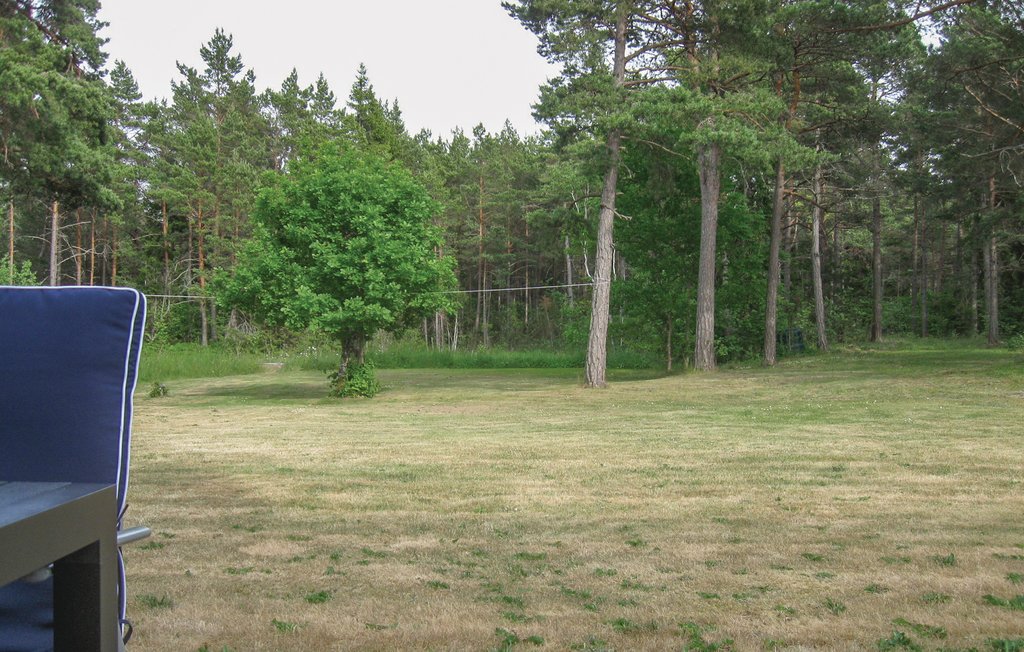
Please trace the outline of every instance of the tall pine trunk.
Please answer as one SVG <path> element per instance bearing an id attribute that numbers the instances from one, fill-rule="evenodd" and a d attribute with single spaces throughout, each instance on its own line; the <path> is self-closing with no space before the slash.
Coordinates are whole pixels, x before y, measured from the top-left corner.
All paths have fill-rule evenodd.
<path id="1" fill-rule="evenodd" d="M 715 320 L 716 243 L 720 186 L 720 168 L 721 149 L 718 143 L 713 142 L 701 146 L 698 152 L 698 162 L 701 199 L 701 236 L 699 262 L 695 349 L 694 359 L 695 368 L 699 370 L 713 370 L 717 366 L 714 346 Z"/>
<path id="2" fill-rule="evenodd" d="M 784 164 L 781 158 L 776 163 L 775 183 L 770 228 L 770 241 L 767 286 L 767 298 L 765 316 L 764 355 L 764 363 L 769 366 L 775 365 L 777 361 L 777 309 L 781 267 L 780 264 L 781 228 L 785 207 L 785 173 Z"/>
<path id="3" fill-rule="evenodd" d="M 881 198 L 877 191 L 872 201 L 873 249 L 872 261 L 873 281 L 873 316 L 870 334 L 870 341 L 875 342 L 881 341 L 883 336 L 883 322 L 882 309 L 883 293 L 882 270 L 881 233 L 882 227 Z"/>
<path id="4" fill-rule="evenodd" d="M 918 194 L 915 192 L 913 200 L 913 228 L 911 258 L 911 272 L 910 293 L 911 299 L 910 304 L 912 312 L 914 308 L 919 308 L 920 270 L 920 203 Z"/>
<path id="5" fill-rule="evenodd" d="M 206 347 L 209 343 L 209 323 L 208 308 L 205 296 L 205 263 L 204 230 L 203 213 L 201 205 L 197 212 L 197 225 L 196 223 L 197 237 L 198 269 L 198 281 L 200 289 L 201 346 Z"/>
<path id="6" fill-rule="evenodd" d="M 568 235 L 564 235 L 564 247 L 566 270 L 566 279 L 568 304 L 571 308 L 574 304 L 573 270 L 572 259 L 570 252 L 570 240 Z"/>
<path id="7" fill-rule="evenodd" d="M 169 222 L 167 204 L 166 200 L 161 202 L 162 214 L 162 235 L 163 257 L 163 277 L 165 294 L 170 294 L 170 262 L 169 227 Z M 169 302 L 169 299 L 164 300 Z"/>
<path id="8" fill-rule="evenodd" d="M 607 335 L 610 311 L 610 296 L 613 250 L 613 227 L 621 138 L 620 132 L 616 130 L 608 136 L 607 146 L 610 159 L 604 180 L 599 217 L 593 284 L 591 318 L 585 369 L 585 382 L 588 387 L 602 387 L 606 385 L 607 345 Z"/>
<path id="9" fill-rule="evenodd" d="M 111 286 L 117 286 L 118 259 L 118 250 L 117 229 L 115 224 L 111 223 L 111 258 L 112 262 L 111 267 Z"/>
<path id="10" fill-rule="evenodd" d="M 674 319 L 670 315 L 666 320 L 666 371 L 671 372 L 673 368 L 673 361 L 674 353 L 673 349 Z"/>
<path id="11" fill-rule="evenodd" d="M 817 333 L 817 346 L 820 351 L 828 351 L 828 345 L 826 327 L 826 320 L 822 274 L 821 251 L 822 226 L 824 211 L 823 205 L 824 199 L 822 170 L 820 164 L 815 170 L 812 189 L 814 204 L 812 210 L 811 242 L 812 279 L 815 304 L 815 318 Z"/>
<path id="12" fill-rule="evenodd" d="M 996 346 L 1000 343 L 999 328 L 998 299 L 998 284 L 999 280 L 997 248 L 997 240 L 994 232 L 995 224 L 989 225 L 989 232 L 983 244 L 984 279 L 987 334 L 987 342 L 989 346 Z M 997 206 L 997 197 L 995 175 L 989 177 L 988 208 L 993 214 Z"/>
<path id="13" fill-rule="evenodd" d="M 15 260 L 14 256 L 15 250 L 14 244 L 15 232 L 15 211 L 13 198 L 9 201 L 8 222 L 8 235 L 9 239 L 8 248 L 9 278 L 8 280 L 9 284 L 14 284 L 14 279 Z"/>
<path id="14" fill-rule="evenodd" d="M 969 274 L 969 280 L 968 291 L 969 297 L 968 304 L 968 316 L 970 327 L 970 334 L 976 337 L 979 333 L 979 309 L 978 286 L 979 265 L 977 247 L 972 247 Z"/>
<path id="15" fill-rule="evenodd" d="M 996 246 L 996 240 L 994 236 L 988 236 L 983 243 L 984 284 L 987 334 L 987 342 L 989 346 L 995 346 L 999 344 L 998 292 L 998 264 Z"/>
<path id="16" fill-rule="evenodd" d="M 918 287 L 918 298 L 920 302 L 920 334 L 923 338 L 929 336 L 929 318 L 928 311 L 929 289 L 928 259 L 927 218 L 923 205 L 918 205 L 919 200 L 915 196 L 915 213 L 919 213 L 920 229 L 920 273 Z"/>
<path id="17" fill-rule="evenodd" d="M 482 172 L 479 177 L 478 222 L 478 245 L 477 286 L 480 291 L 477 296 L 476 317 L 474 328 L 477 332 L 480 332 L 483 315 L 483 308 L 485 297 L 485 265 L 484 250 L 485 218 L 483 205 L 484 189 L 484 180 Z"/>
<path id="18" fill-rule="evenodd" d="M 91 286 L 95 285 L 96 246 L 95 227 L 97 219 L 97 214 L 95 208 L 92 211 L 90 226 L 90 261 L 89 284 Z"/>
<path id="19" fill-rule="evenodd" d="M 73 259 L 74 259 L 76 279 L 76 285 L 82 286 L 83 272 L 83 263 L 82 259 L 83 253 L 81 208 L 76 210 L 76 246 Z"/>
<path id="20" fill-rule="evenodd" d="M 59 203 L 53 200 L 51 208 L 51 230 L 49 268 L 49 286 L 57 286 L 59 283 L 59 269 L 60 265 L 59 258 L 60 251 L 59 240 Z"/>
<path id="21" fill-rule="evenodd" d="M 622 132 L 615 128 L 607 137 L 608 163 L 601 195 L 601 206 L 599 214 L 591 318 L 585 368 L 585 384 L 589 387 L 604 387 L 606 383 L 607 349 L 607 333 L 609 321 L 613 246 L 613 230 Z M 616 22 L 614 38 L 614 62 L 613 66 L 614 82 L 617 88 L 623 85 L 625 78 L 625 58 L 627 11 L 620 7 Z"/>

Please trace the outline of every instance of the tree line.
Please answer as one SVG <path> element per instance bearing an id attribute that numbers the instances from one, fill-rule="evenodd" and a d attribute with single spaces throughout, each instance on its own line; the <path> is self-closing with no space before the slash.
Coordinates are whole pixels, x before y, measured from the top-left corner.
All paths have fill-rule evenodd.
<path id="1" fill-rule="evenodd" d="M 0 190 L 7 214 L 0 283 L 131 284 L 154 296 L 150 336 L 165 341 L 211 341 L 261 332 L 243 306 L 218 289 L 253 236 L 252 213 L 258 190 L 328 142 L 405 170 L 434 199 L 435 255 L 453 258 L 459 294 L 442 309 L 424 315 L 413 331 L 432 348 L 571 346 L 586 351 L 586 383 L 603 386 L 609 348 L 648 351 L 666 364 L 710 369 L 723 359 L 761 357 L 769 365 L 801 339 L 824 350 L 833 342 L 903 333 L 987 336 L 990 345 L 1024 328 L 1020 195 L 1024 122 L 1024 7 L 1010 0 L 883 1 L 789 0 L 520 0 L 503 3 L 510 15 L 538 37 L 539 51 L 562 70 L 542 87 L 534 113 L 546 128 L 538 135 L 520 135 L 509 124 L 495 133 L 480 126 L 443 135 L 408 133 L 398 101 L 380 99 L 362 65 L 343 100 L 322 76 L 306 87 L 295 70 L 275 88 L 261 89 L 226 31 L 218 29 L 200 51 L 202 67 L 179 66 L 167 100 L 144 101 L 125 62 L 106 62 L 95 0 L 1 0 L 0 7 Z"/>

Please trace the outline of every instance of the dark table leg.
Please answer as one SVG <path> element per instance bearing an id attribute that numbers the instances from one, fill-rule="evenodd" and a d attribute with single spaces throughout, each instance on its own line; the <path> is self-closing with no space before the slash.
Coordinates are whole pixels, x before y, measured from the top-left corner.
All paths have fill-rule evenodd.
<path id="1" fill-rule="evenodd" d="M 54 617 L 55 625 L 54 638 L 55 652 L 117 652 L 118 614 L 116 594 L 117 573 L 116 543 L 111 532 L 100 540 L 54 563 Z"/>

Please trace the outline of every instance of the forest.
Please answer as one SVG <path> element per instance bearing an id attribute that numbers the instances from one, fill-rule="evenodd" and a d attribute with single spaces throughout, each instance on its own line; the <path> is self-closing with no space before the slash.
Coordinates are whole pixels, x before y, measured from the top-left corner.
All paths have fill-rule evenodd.
<path id="1" fill-rule="evenodd" d="M 96 0 L 0 0 L 0 198 L 4 205 L 0 284 L 131 285 L 150 295 L 149 337 L 153 342 L 262 347 L 294 345 L 304 333 L 252 311 L 230 287 L 254 242 L 253 216 L 261 192 L 323 157 L 326 144 L 385 179 L 395 170 L 430 196 L 427 241 L 453 275 L 443 301 L 419 301 L 417 310 L 383 329 L 433 349 L 586 350 L 586 384 L 603 386 L 608 352 L 635 351 L 664 367 L 710 369 L 722 361 L 759 358 L 771 366 L 787 351 L 897 335 L 986 337 L 990 346 L 1019 339 L 1024 330 L 1024 223 L 1021 206 L 1024 165 L 1024 6 L 1016 0 L 621 0 L 517 0 L 504 3 L 509 15 L 538 37 L 539 51 L 562 70 L 540 89 L 535 115 L 545 128 L 536 135 L 469 125 L 450 134 L 408 133 L 399 100 L 377 96 L 368 70 L 360 65 L 347 92 L 330 88 L 324 76 L 304 88 L 296 70 L 284 80 L 257 80 L 226 29 L 216 29 L 201 50 L 202 68 L 180 65 L 166 100 L 144 102 L 127 63 L 107 60 Z"/>

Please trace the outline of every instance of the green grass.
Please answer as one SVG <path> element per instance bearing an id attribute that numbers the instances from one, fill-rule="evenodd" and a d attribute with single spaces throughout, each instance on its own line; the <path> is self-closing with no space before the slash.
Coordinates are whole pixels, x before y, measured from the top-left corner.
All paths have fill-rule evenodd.
<path id="1" fill-rule="evenodd" d="M 249 354 L 237 354 L 229 350 L 213 347 L 201 347 L 196 345 L 144 346 L 139 373 L 139 387 L 148 390 L 153 383 L 160 383 L 172 380 L 223 377 L 257 373 L 261 370 L 262 357 Z"/>
<path id="2" fill-rule="evenodd" d="M 486 348 L 450 351 L 428 349 L 420 343 L 400 342 L 384 348 L 370 346 L 365 358 L 380 369 L 583 369 L 586 354 L 583 350 L 571 352 L 545 349 L 515 351 L 496 348 Z M 340 352 L 332 347 L 324 347 L 297 352 L 286 356 L 285 370 L 318 371 L 328 372 L 337 369 Z M 655 370 L 661 368 L 661 361 L 648 354 L 625 351 L 609 351 L 608 368 L 614 370 L 636 369 Z"/>
<path id="3" fill-rule="evenodd" d="M 986 603 L 994 606 L 1003 607 L 1011 610 L 1020 611 L 1024 611 L 1024 595 L 1017 595 L 1007 599 L 988 594 L 987 594 L 982 597 Z"/>
<path id="4" fill-rule="evenodd" d="M 174 606 L 174 602 L 169 596 L 165 595 L 158 597 L 151 594 L 143 594 L 136 596 L 136 603 L 150 609 L 168 609 Z"/>
<path id="5" fill-rule="evenodd" d="M 269 355 L 239 352 L 217 345 L 206 347 L 189 344 L 177 344 L 168 346 L 152 345 L 144 347 L 138 384 L 154 397 L 164 397 L 173 390 L 164 384 L 169 381 L 248 375 L 274 369 L 279 365 L 286 371 L 317 371 L 329 373 L 337 369 L 341 352 L 330 346 L 310 347 L 295 351 L 282 351 Z M 367 360 L 380 369 L 539 369 L 583 370 L 584 351 L 569 352 L 546 349 L 519 351 L 492 349 L 437 351 L 425 348 L 422 344 L 400 342 L 387 348 L 367 351 Z M 612 378 L 650 378 L 660 375 L 660 361 L 646 354 L 613 351 L 609 353 L 608 366 Z"/>
<path id="6" fill-rule="evenodd" d="M 872 649 L 990 650 L 989 640 L 1013 647 L 1021 632 L 1020 450 L 1024 435 L 1024 358 L 1018 354 L 942 344 L 933 347 L 880 347 L 787 358 L 776 368 L 736 364 L 711 374 L 621 374 L 604 390 L 584 390 L 576 369 L 383 369 L 384 392 L 372 400 L 330 400 L 322 373 L 294 371 L 176 382 L 168 396 L 136 402 L 131 517 L 173 538 L 163 550 L 126 549 L 132 594 L 174 597 L 170 610 L 137 604 L 132 612 L 149 652 L 229 646 L 234 649 L 526 649 L 539 640 L 549 649 Z M 313 588 L 332 597 L 322 605 L 303 600 Z M 271 619 L 296 626 L 289 634 L 274 632 Z"/>
<path id="7" fill-rule="evenodd" d="M 322 591 L 312 592 L 305 595 L 305 601 L 310 604 L 322 604 L 328 602 L 333 596 L 331 591 L 323 590 Z"/>

